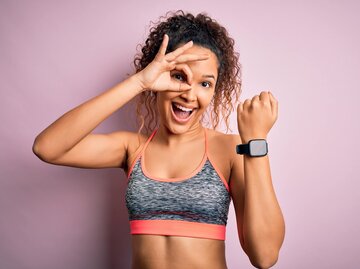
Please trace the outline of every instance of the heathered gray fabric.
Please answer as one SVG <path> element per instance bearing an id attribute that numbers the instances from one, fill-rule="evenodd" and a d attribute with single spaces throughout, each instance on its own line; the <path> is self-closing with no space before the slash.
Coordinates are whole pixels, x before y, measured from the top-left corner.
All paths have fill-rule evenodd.
<path id="1" fill-rule="evenodd" d="M 129 215 L 129 220 L 151 220 L 156 219 L 177 220 L 181 220 L 213 224 L 226 225 L 231 197 L 216 171 L 208 159 L 200 171 L 194 176 L 190 178 L 175 182 L 165 182 L 152 179 L 145 176 L 141 167 L 141 156 L 136 162 L 130 175 L 125 197 L 126 204 Z"/>

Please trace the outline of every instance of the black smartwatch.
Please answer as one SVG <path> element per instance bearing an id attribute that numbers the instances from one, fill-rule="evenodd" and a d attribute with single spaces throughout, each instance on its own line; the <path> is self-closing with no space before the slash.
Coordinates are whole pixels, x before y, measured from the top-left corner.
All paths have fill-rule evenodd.
<path id="1" fill-rule="evenodd" d="M 251 157 L 259 157 L 266 156 L 268 152 L 268 145 L 266 140 L 264 139 L 253 139 L 248 142 L 248 144 L 240 144 L 236 146 L 236 150 L 237 154 L 246 154 L 250 156 Z"/>

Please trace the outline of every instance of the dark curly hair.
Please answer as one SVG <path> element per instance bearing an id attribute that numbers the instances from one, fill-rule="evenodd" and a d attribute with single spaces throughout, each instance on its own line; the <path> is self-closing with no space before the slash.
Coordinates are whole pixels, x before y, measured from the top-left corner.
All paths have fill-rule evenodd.
<path id="1" fill-rule="evenodd" d="M 234 108 L 233 98 L 238 102 L 241 91 L 241 66 L 239 62 L 239 53 L 234 51 L 234 40 L 228 34 L 227 30 L 216 21 L 208 16 L 206 13 L 201 13 L 195 16 L 190 13 L 185 13 L 181 10 L 173 12 L 169 12 L 156 23 L 150 29 L 150 33 L 145 43 L 141 48 L 141 52 L 135 56 L 134 63 L 137 73 L 145 68 L 155 57 L 161 45 L 165 33 L 169 36 L 169 41 L 166 53 L 173 51 L 181 44 L 185 43 L 192 40 L 195 45 L 201 46 L 209 49 L 216 55 L 219 63 L 218 70 L 218 79 L 215 88 L 215 92 L 210 104 L 211 112 L 210 117 L 213 130 L 219 125 L 220 118 L 219 111 L 225 119 L 227 131 L 229 130 L 229 117 Z M 145 133 L 148 134 L 158 125 L 158 120 L 156 108 L 156 92 L 144 91 L 138 97 L 136 110 L 137 118 L 137 123 L 140 125 L 139 134 L 145 125 Z M 205 119 L 203 114 L 201 122 Z M 145 116 L 141 113 L 145 111 Z"/>

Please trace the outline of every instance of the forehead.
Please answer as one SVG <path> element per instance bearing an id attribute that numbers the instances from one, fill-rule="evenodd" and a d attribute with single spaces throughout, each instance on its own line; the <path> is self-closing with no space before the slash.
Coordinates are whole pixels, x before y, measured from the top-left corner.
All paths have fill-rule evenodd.
<path id="1" fill-rule="evenodd" d="M 204 54 L 208 54 L 209 58 L 205 60 L 187 62 L 187 63 L 191 69 L 198 72 L 205 73 L 211 73 L 216 77 L 217 77 L 218 71 L 218 60 L 215 54 L 209 49 L 201 46 L 195 45 L 194 45 L 188 49 L 183 53 L 186 54 L 197 54 L 199 55 Z"/>

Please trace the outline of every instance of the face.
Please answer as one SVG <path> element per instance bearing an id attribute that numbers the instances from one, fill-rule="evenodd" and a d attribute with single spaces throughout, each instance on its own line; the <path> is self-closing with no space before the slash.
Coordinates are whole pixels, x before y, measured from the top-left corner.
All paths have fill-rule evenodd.
<path id="1" fill-rule="evenodd" d="M 164 92 L 157 92 L 157 104 L 160 120 L 160 125 L 163 125 L 173 133 L 182 133 L 188 130 L 196 128 L 200 126 L 200 120 L 202 115 L 205 111 L 212 99 L 215 92 L 215 87 L 218 75 L 218 61 L 216 55 L 210 50 L 200 46 L 194 45 L 184 53 L 199 54 L 209 54 L 210 56 L 207 60 L 187 62 L 193 76 L 190 90 L 179 92 L 166 91 Z M 172 79 L 180 81 L 188 82 L 186 74 L 180 70 L 172 70 L 170 73 Z"/>

